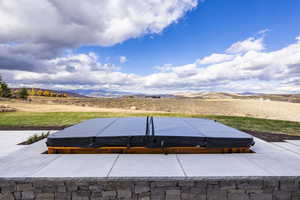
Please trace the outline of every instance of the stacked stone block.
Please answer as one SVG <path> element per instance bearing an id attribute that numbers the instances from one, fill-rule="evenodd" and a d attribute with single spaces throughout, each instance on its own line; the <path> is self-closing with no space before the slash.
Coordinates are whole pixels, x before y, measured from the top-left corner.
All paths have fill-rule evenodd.
<path id="1" fill-rule="evenodd" d="M 187 179 L 181 178 L 166 178 L 162 179 L 148 178 L 140 178 L 136 179 L 132 178 L 113 179 L 95 178 L 19 178 L 10 179 L 0 178 L 0 200 L 127 200 L 131 199 L 136 200 L 226 200 L 300 200 L 300 177 L 233 177 L 219 178 L 210 177 L 208 178 L 191 178 Z"/>

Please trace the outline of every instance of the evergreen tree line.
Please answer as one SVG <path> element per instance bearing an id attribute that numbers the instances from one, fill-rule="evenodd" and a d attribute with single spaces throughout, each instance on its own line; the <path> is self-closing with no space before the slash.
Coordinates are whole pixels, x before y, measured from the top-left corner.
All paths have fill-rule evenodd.
<path id="1" fill-rule="evenodd" d="M 12 93 L 11 95 L 11 90 L 9 89 L 7 84 L 3 81 L 1 75 L 0 78 L 0 97 L 8 98 L 11 97 Z"/>
<path id="2" fill-rule="evenodd" d="M 12 92 L 12 91 L 4 81 L 4 79 L 3 81 L 0 74 L 0 97 L 5 98 L 10 98 L 14 97 L 16 98 L 27 99 L 28 97 L 28 93 L 27 89 L 23 88 L 19 90 L 16 92 Z"/>

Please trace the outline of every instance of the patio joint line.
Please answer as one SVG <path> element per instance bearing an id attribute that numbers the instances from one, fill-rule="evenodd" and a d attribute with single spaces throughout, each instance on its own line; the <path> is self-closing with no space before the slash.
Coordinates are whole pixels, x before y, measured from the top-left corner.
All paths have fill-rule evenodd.
<path id="1" fill-rule="evenodd" d="M 114 161 L 106 177 L 109 177 L 112 171 L 118 160 L 120 156 L 120 154 L 118 154 L 118 155 Z"/>
<path id="2" fill-rule="evenodd" d="M 33 172 L 31 175 L 32 176 L 35 176 L 33 175 L 37 174 L 48 166 L 53 162 L 60 158 L 62 158 L 62 155 L 58 155 L 57 157 L 50 161 L 48 162 L 50 163 L 48 163 L 43 166 L 42 166 L 35 171 L 37 172 Z M 29 173 L 27 176 L 31 176 L 30 175 Z"/>
<path id="3" fill-rule="evenodd" d="M 181 162 L 178 156 L 178 154 L 176 154 L 176 156 L 177 162 L 178 162 L 181 169 L 185 177 L 188 177 L 186 172 L 185 171 Z"/>
<path id="4" fill-rule="evenodd" d="M 294 150 L 284 146 L 282 146 L 278 144 L 276 144 L 276 142 L 271 143 L 273 144 L 289 153 L 293 153 L 292 154 L 297 156 L 298 158 L 300 155 L 300 150 Z M 289 143 L 288 143 L 288 144 L 292 145 Z M 293 146 L 295 146 L 294 144 Z"/>

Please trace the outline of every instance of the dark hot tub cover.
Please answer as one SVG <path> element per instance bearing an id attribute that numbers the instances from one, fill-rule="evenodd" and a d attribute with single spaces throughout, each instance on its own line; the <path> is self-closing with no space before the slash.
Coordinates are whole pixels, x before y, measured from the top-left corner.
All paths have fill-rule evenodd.
<path id="1" fill-rule="evenodd" d="M 128 118 L 100 118 L 88 120 L 50 135 L 47 140 L 47 146 L 56 147 L 83 147 L 87 148 L 108 147 L 147 147 L 151 148 L 174 147 L 193 147 L 222 148 L 249 147 L 254 144 L 253 137 L 245 133 L 212 120 L 195 118 L 187 118 L 151 117 L 130 117 Z"/>

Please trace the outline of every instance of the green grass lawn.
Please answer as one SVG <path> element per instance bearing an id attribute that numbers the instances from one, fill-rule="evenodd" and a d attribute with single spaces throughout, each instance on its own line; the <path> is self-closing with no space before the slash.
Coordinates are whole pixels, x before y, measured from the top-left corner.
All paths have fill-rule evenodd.
<path id="1" fill-rule="evenodd" d="M 24 126 L 67 126 L 72 125 L 91 118 L 112 117 L 140 116 L 145 116 L 149 115 L 154 116 L 185 117 L 197 117 L 213 119 L 230 126 L 242 130 L 249 130 L 265 132 L 276 133 L 281 133 L 291 135 L 300 136 L 300 122 L 295 122 L 276 120 L 260 119 L 256 118 L 244 117 L 220 116 L 212 116 L 194 115 L 170 113 L 123 113 L 101 112 L 54 112 L 48 113 L 26 112 L 13 112 L 9 113 L 0 113 L 0 127 L 7 126 L 5 127 Z"/>

